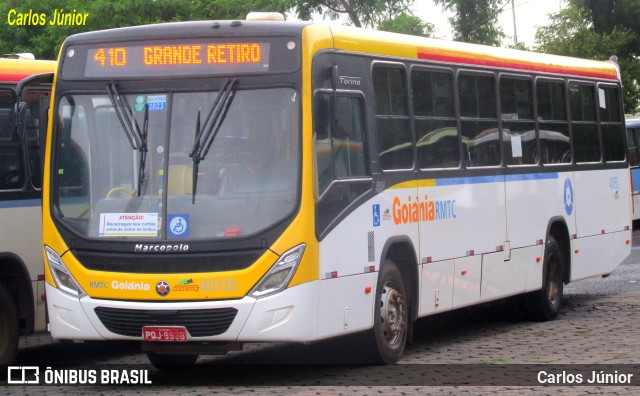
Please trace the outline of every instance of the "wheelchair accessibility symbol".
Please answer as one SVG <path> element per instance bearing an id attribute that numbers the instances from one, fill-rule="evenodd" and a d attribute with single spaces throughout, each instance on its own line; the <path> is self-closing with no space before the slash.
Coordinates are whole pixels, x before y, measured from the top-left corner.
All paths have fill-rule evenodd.
<path id="1" fill-rule="evenodd" d="M 189 214 L 179 214 L 177 215 L 168 215 L 168 223 L 169 221 L 168 230 L 168 237 L 189 237 Z"/>

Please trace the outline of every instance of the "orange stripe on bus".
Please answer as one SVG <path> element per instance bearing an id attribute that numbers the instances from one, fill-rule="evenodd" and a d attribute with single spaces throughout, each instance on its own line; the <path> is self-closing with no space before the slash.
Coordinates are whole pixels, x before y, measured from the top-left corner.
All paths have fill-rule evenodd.
<path id="1" fill-rule="evenodd" d="M 23 73 L 17 74 L 13 73 L 11 74 L 0 74 L 0 81 L 5 82 L 16 82 L 22 80 L 22 79 L 31 75 L 35 73 Z"/>

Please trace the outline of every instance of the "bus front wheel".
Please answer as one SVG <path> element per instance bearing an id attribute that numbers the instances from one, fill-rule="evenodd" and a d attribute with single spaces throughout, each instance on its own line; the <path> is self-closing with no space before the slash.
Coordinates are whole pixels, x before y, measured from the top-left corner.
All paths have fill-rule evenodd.
<path id="1" fill-rule="evenodd" d="M 388 364 L 397 362 L 403 354 L 407 339 L 408 329 L 408 300 L 401 272 L 393 260 L 386 260 L 381 272 L 375 299 L 374 324 L 372 333 L 377 351 L 376 362 Z"/>
<path id="2" fill-rule="evenodd" d="M 2 335 L 0 338 L 0 366 L 9 365 L 13 363 L 17 353 L 19 337 L 18 318 L 16 305 L 12 296 L 5 286 L 0 283 L 0 334 Z"/>

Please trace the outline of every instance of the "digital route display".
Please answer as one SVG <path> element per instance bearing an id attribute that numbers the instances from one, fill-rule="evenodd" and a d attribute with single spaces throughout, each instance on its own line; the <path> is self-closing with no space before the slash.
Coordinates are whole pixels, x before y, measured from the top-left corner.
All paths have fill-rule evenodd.
<path id="1" fill-rule="evenodd" d="M 145 45 L 116 45 L 102 46 L 87 49 L 84 70 L 84 77 L 105 77 L 110 78 L 199 75 L 209 75 L 235 73 L 269 72 L 270 42 L 217 42 L 213 40 L 202 40 L 195 42 L 191 41 L 183 43 L 160 43 L 156 42 Z M 78 56 L 71 48 L 67 53 L 68 57 Z"/>

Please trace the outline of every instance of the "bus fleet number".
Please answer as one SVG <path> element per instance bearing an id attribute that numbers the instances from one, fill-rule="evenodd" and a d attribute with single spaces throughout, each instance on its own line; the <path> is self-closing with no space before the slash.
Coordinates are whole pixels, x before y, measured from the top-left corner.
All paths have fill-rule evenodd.
<path id="1" fill-rule="evenodd" d="M 237 285 L 235 282 L 235 278 L 224 278 L 220 279 L 216 279 L 204 280 L 202 284 L 202 289 L 205 291 L 216 292 L 233 292 L 237 291 Z"/>

